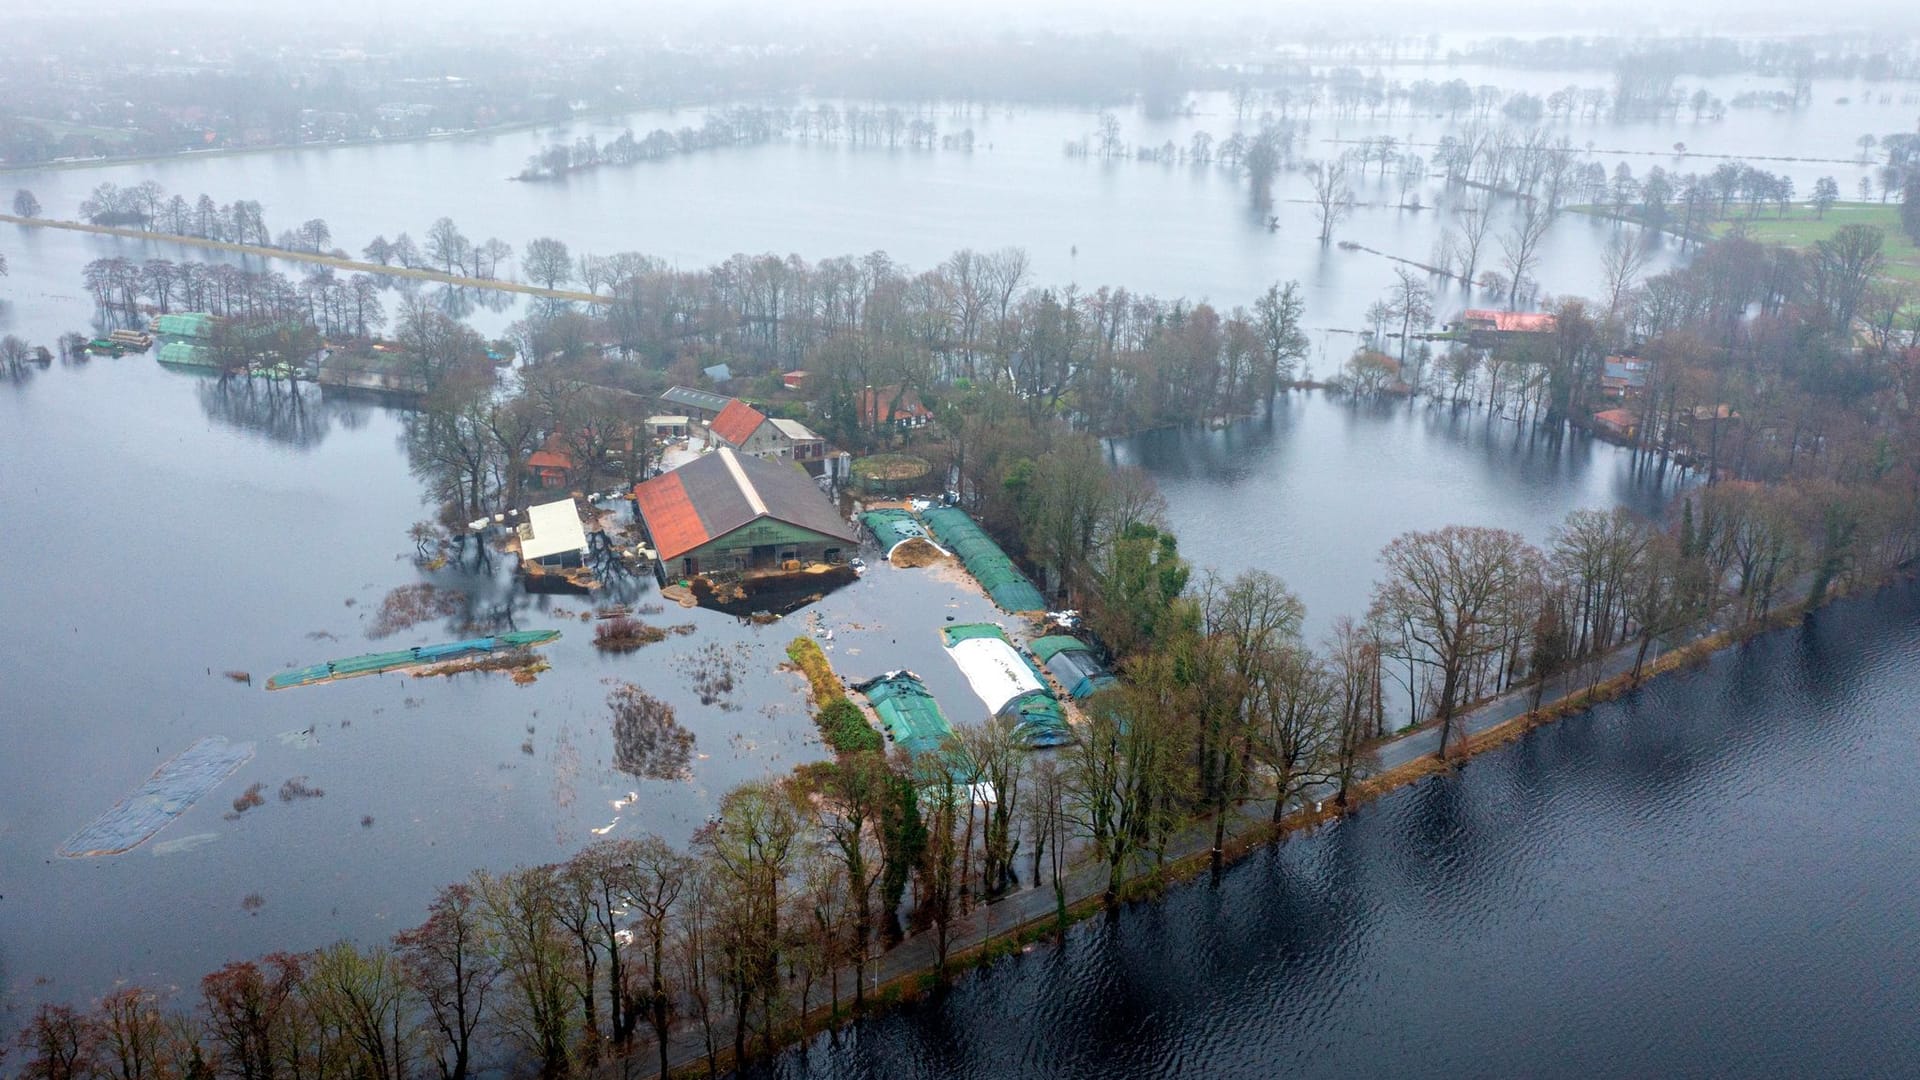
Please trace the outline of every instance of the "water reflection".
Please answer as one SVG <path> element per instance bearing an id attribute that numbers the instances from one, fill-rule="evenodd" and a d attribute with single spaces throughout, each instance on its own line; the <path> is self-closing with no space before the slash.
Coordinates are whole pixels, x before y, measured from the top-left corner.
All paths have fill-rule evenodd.
<path id="1" fill-rule="evenodd" d="M 204 415 L 217 423 L 264 436 L 269 440 L 301 450 L 312 449 L 328 436 L 336 411 L 349 411 L 353 407 L 323 401 L 320 389 L 314 385 L 261 378 L 218 378 L 195 376 L 201 380 L 195 392 Z"/>
<path id="2" fill-rule="evenodd" d="M 1310 631 L 1319 632 L 1337 616 L 1364 611 L 1379 549 L 1403 531 L 1457 524 L 1490 525 L 1514 529 L 1539 544 L 1572 509 L 1623 505 L 1657 516 L 1686 478 L 1674 472 L 1662 477 L 1637 468 L 1629 451 L 1575 433 L 1555 437 L 1530 423 L 1514 422 L 1475 408 L 1420 401 L 1360 400 L 1309 390 L 1278 399 L 1273 414 L 1212 429 L 1166 429 L 1108 442 L 1110 461 L 1142 467 L 1154 476 L 1167 502 L 1169 520 L 1189 560 L 1227 574 L 1255 567 L 1279 573 L 1307 601 Z"/>

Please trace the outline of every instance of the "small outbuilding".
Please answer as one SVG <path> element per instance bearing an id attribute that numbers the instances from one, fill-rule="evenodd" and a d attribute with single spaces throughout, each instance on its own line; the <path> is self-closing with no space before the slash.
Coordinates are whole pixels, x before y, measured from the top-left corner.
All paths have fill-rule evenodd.
<path id="1" fill-rule="evenodd" d="M 516 527 L 522 564 L 537 564 L 550 567 L 579 566 L 588 545 L 587 539 L 574 500 L 570 498 L 530 507 L 525 522 Z"/>

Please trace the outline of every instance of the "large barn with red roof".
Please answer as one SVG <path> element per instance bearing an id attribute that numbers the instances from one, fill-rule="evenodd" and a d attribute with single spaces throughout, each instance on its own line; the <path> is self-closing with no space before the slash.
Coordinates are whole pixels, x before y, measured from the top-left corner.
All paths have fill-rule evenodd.
<path id="1" fill-rule="evenodd" d="M 791 560 L 803 563 L 840 563 L 856 552 L 859 537 L 809 477 L 793 464 L 756 458 L 722 447 L 673 471 L 638 484 L 633 492 L 643 528 L 656 551 L 662 578 L 718 572 L 776 568 Z"/>

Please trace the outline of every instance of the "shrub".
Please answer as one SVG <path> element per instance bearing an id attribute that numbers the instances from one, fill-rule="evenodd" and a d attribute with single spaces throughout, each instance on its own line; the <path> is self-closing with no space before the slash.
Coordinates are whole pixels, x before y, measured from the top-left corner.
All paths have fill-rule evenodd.
<path id="1" fill-rule="evenodd" d="M 815 719 L 827 743 L 839 754 L 852 754 L 866 752 L 877 752 L 883 748 L 882 736 L 870 726 L 857 706 L 844 697 L 833 701 L 819 711 Z"/>

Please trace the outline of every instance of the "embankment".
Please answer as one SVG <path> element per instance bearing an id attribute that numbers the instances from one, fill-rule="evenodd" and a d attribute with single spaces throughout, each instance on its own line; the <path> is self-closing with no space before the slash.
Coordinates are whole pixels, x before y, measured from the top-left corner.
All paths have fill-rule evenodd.
<path id="1" fill-rule="evenodd" d="M 204 249 L 327 266 L 335 269 L 440 283 L 459 287 L 514 293 L 589 304 L 609 304 L 610 297 L 568 290 L 552 289 L 523 283 L 472 277 L 419 268 L 400 267 L 311 252 L 304 252 L 112 226 L 0 214 L 0 222 L 35 228 L 46 228 L 176 244 Z"/>

